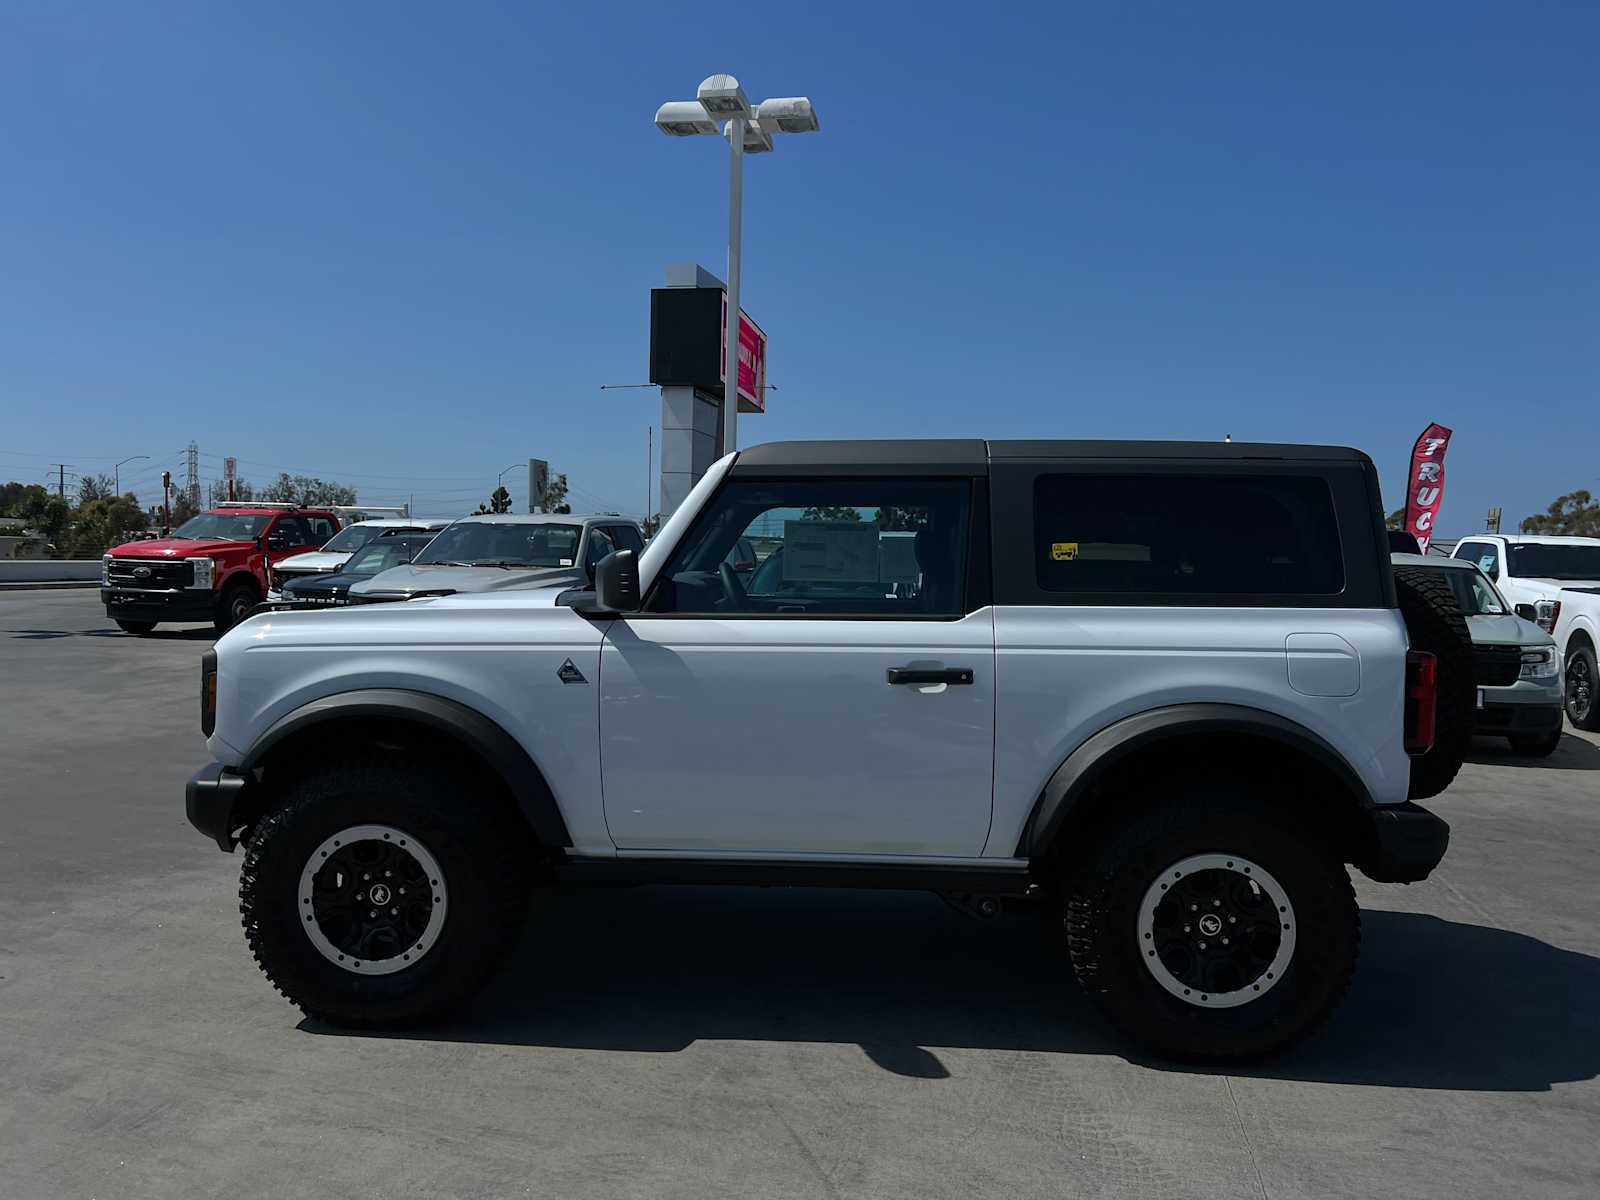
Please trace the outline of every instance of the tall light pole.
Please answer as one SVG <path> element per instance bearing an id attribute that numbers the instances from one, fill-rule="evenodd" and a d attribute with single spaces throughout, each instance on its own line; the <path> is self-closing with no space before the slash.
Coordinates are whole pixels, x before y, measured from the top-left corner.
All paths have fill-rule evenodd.
<path id="1" fill-rule="evenodd" d="M 769 153 L 773 148 L 772 134 L 816 132 L 820 126 L 810 100 L 803 97 L 769 99 L 752 108 L 737 78 L 725 73 L 707 77 L 698 87 L 696 100 L 664 103 L 656 112 L 655 123 L 665 135 L 677 137 L 718 134 L 720 120 L 727 121 L 721 130 L 730 144 L 729 220 L 724 360 L 724 394 L 722 411 L 723 453 L 735 450 L 738 401 L 738 374 L 741 309 L 742 167 L 744 153 Z"/>
<path id="2" fill-rule="evenodd" d="M 132 461 L 141 460 L 148 460 L 149 456 L 145 455 L 135 455 L 116 463 L 114 467 L 114 491 L 116 495 L 120 496 L 120 466 Z"/>

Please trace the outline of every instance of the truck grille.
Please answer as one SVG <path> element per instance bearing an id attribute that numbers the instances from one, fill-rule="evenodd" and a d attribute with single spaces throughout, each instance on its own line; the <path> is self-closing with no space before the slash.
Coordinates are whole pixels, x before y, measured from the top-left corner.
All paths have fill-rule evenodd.
<path id="1" fill-rule="evenodd" d="M 1520 648 L 1516 646 L 1492 645 L 1476 645 L 1473 649 L 1475 683 L 1480 686 L 1507 686 L 1517 682 L 1520 670 Z"/>
<path id="2" fill-rule="evenodd" d="M 184 589 L 191 585 L 193 578 L 193 566 L 188 561 L 151 559 L 111 559 L 108 570 L 109 579 L 112 586 L 153 589 Z"/>

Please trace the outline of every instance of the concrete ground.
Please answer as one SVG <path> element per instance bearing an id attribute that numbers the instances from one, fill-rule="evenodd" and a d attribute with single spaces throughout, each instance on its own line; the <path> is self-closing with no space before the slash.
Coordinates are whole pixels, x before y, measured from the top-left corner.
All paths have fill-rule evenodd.
<path id="1" fill-rule="evenodd" d="M 353 1036 L 306 1021 L 265 984 L 244 947 L 236 906 L 237 856 L 223 857 L 184 822 L 182 783 L 206 755 L 197 727 L 197 659 L 211 637 L 196 627 L 137 640 L 117 633 L 90 592 L 0 594 L 0 1194 L 21 1199 L 93 1197 L 788 1197 L 1594 1197 L 1600 1184 L 1600 943 L 1596 875 L 1600 833 L 1600 738 L 1570 735 L 1553 758 L 1530 762 L 1486 741 L 1437 807 L 1454 825 L 1452 852 L 1431 881 L 1408 888 L 1357 883 L 1366 921 L 1363 960 L 1348 1000 L 1326 1030 L 1288 1057 L 1234 1074 L 1198 1073 L 1140 1059 L 1103 1027 L 1031 918 L 977 924 L 923 895 L 649 889 L 554 895 L 530 925 L 525 954 L 466 1015 L 425 1037 Z"/>

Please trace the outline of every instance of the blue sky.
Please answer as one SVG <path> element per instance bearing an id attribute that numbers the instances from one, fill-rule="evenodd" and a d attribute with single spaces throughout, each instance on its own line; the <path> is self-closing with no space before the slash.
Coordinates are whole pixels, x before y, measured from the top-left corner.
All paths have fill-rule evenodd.
<path id="1" fill-rule="evenodd" d="M 193 438 L 208 480 L 228 453 L 258 483 L 283 467 L 353 482 L 369 504 L 415 495 L 422 511 L 472 508 L 504 466 L 536 454 L 570 476 L 578 506 L 643 509 L 646 428 L 660 420 L 654 392 L 598 389 L 646 379 L 648 294 L 667 262 L 694 260 L 723 273 L 727 163 L 720 140 L 661 137 L 652 112 L 716 70 L 738 73 L 752 96 L 808 94 L 824 127 L 746 165 L 745 306 L 770 335 L 770 412 L 741 421 L 741 440 L 869 436 L 1234 438 L 1349 443 L 1372 453 L 1397 504 L 1410 442 L 1430 419 L 1455 428 L 1441 531 L 1477 529 L 1490 503 L 1515 520 L 1578 486 L 1600 491 L 1600 154 L 1600 9 L 1591 4 L 1221 5 L 753 5 L 744 9 L 532 4 L 221 4 L 11 3 L 0 10 L 0 478 L 41 479 L 56 460 L 86 472 L 138 453 L 122 477 L 146 490 Z"/>

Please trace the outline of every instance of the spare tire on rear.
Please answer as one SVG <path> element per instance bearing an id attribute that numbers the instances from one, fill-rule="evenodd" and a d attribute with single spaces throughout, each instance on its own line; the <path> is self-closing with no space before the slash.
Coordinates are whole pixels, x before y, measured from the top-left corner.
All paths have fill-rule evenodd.
<path id="1" fill-rule="evenodd" d="M 1474 666 L 1470 633 L 1448 582 L 1424 568 L 1395 566 L 1394 574 L 1400 610 L 1407 627 L 1411 649 L 1433 653 L 1438 663 L 1437 720 L 1433 749 L 1411 761 L 1409 797 L 1414 800 L 1426 799 L 1444 791 L 1454 779 L 1470 747 L 1475 709 Z"/>

